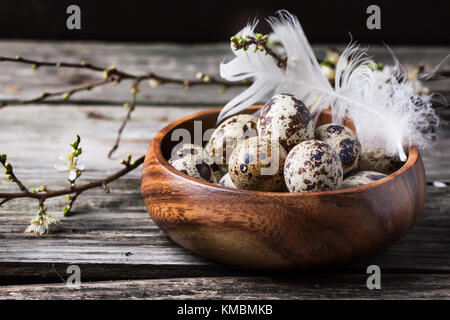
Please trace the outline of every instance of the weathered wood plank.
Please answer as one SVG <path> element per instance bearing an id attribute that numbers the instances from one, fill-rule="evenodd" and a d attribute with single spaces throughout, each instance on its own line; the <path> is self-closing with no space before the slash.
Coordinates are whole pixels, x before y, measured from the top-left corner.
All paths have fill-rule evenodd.
<path id="1" fill-rule="evenodd" d="M 128 153 L 138 156 L 145 154 L 151 140 L 159 130 L 170 122 L 182 117 L 206 109 L 204 108 L 189 108 L 165 106 L 154 106 L 150 108 L 137 107 L 123 134 L 122 144 L 111 161 L 106 156 L 116 137 L 117 131 L 126 112 L 123 108 L 99 106 L 85 106 L 67 105 L 56 107 L 46 105 L 30 107 L 9 107 L 0 111 L 0 152 L 6 152 L 13 163 L 19 176 L 32 178 L 63 177 L 61 173 L 56 172 L 53 165 L 61 161 L 57 159 L 68 150 L 68 145 L 77 134 L 81 134 L 84 153 L 80 159 L 88 169 L 85 173 L 85 177 L 92 178 L 97 178 L 118 168 L 118 159 Z M 431 151 L 424 151 L 424 162 L 426 169 L 428 181 L 440 180 L 450 183 L 450 164 L 448 160 L 450 147 L 450 127 L 444 126 L 440 134 L 441 140 L 438 146 Z M 140 170 L 136 170 L 128 176 L 135 178 L 140 177 Z M 0 176 L 0 184 L 5 180 L 5 176 Z"/>
<path id="2" fill-rule="evenodd" d="M 35 237 L 22 233 L 36 209 L 36 203 L 28 200 L 19 200 L 8 202 L 0 211 L 0 282 L 46 281 L 50 279 L 57 280 L 57 275 L 52 266 L 55 262 L 59 273 L 64 273 L 68 264 L 78 264 L 94 280 L 152 278 L 159 276 L 176 277 L 187 275 L 217 275 L 217 273 L 236 274 L 237 270 L 199 258 L 178 246 L 153 224 L 146 211 L 139 190 L 139 181 L 134 179 L 123 179 L 111 184 L 111 193 L 106 196 L 102 190 L 91 190 L 79 199 L 73 216 L 64 219 L 58 211 L 64 204 L 64 199 L 49 201 L 48 206 L 51 213 L 63 219 L 63 224 L 60 232 L 43 237 Z M 420 219 L 405 238 L 377 255 L 339 268 L 332 271 L 346 273 L 364 270 L 369 264 L 377 264 L 385 271 L 397 271 L 450 273 L 450 218 L 450 189 L 429 187 L 426 207 Z M 55 181 L 51 184 L 57 186 L 59 182 Z"/>
<path id="3" fill-rule="evenodd" d="M 188 46 L 169 44 L 148 45 L 144 44 L 115 44 L 64 42 L 60 43 L 46 42 L 0 41 L 0 55 L 31 57 L 36 59 L 78 62 L 84 60 L 106 67 L 113 65 L 131 72 L 144 73 L 149 70 L 169 76 L 192 79 L 198 71 L 210 74 L 218 74 L 219 64 L 225 59 L 229 60 L 232 56 L 229 45 L 225 43 L 213 45 L 198 45 Z M 4 62 L 0 64 L 0 99 L 15 99 L 19 97 L 33 97 L 39 95 L 43 90 L 56 91 L 64 90 L 72 86 L 101 78 L 102 75 L 85 70 L 58 70 L 54 68 L 41 68 L 35 71 L 29 66 Z M 198 87 L 186 92 L 178 86 L 166 85 L 155 90 L 150 88 L 147 84 L 143 84 L 141 93 L 138 98 L 139 103 L 146 104 L 199 105 L 223 105 L 239 92 L 240 88 L 232 89 L 224 94 L 218 94 L 218 87 Z M 401 63 L 406 66 L 425 62 L 428 68 L 438 64 L 450 51 L 448 47 L 404 47 L 392 47 Z M 82 102 L 88 100 L 104 103 L 122 104 L 130 98 L 129 83 L 123 83 L 114 87 L 110 86 L 100 88 L 73 96 L 72 101 Z M 370 46 L 370 52 L 379 62 L 392 63 L 389 51 L 383 46 Z M 428 84 L 433 91 L 449 92 L 450 80 L 435 82 Z M 319 57 L 323 56 L 328 45 L 318 45 L 314 47 Z M 342 44 L 335 47 L 343 48 Z M 449 67 L 449 61 L 444 67 Z"/>
<path id="4" fill-rule="evenodd" d="M 119 127 L 128 110 L 118 107 L 80 107 L 72 105 L 59 107 L 37 106 L 32 108 L 22 107 L 9 107 L 0 111 L 0 151 L 7 153 L 19 176 L 40 177 L 59 177 L 63 179 L 64 175 L 53 169 L 56 163 L 61 162 L 58 158 L 69 150 L 69 145 L 77 133 L 82 137 L 83 154 L 80 159 L 86 166 L 85 178 L 97 178 L 120 168 L 119 159 L 128 153 L 138 156 L 145 154 L 152 138 L 162 127 L 179 118 L 205 109 L 203 108 L 163 107 L 145 108 L 137 108 L 123 133 L 122 143 L 111 161 L 107 159 L 108 152 L 114 143 Z M 136 170 L 128 176 L 136 178 L 140 177 L 140 170 Z M 5 181 L 5 177 L 1 175 L 0 181 Z"/>
<path id="5" fill-rule="evenodd" d="M 11 201 L 0 209 L 0 283 L 56 282 L 69 264 L 80 264 L 85 281 L 124 279 L 218 276 L 223 275 L 235 276 L 246 272 L 207 261 L 191 254 L 171 241 L 154 225 L 146 212 L 139 191 L 140 169 L 111 185 L 112 193 L 106 196 L 102 190 L 92 190 L 80 197 L 75 209 L 78 214 L 64 219 L 61 232 L 37 239 L 22 232 L 36 210 L 35 203 L 25 200 Z M 126 110 L 111 105 L 123 103 L 129 99 L 129 85 L 123 84 L 115 88 L 104 88 L 74 97 L 73 103 L 6 108 L 0 111 L 0 152 L 6 152 L 15 166 L 17 174 L 32 187 L 44 183 L 53 188 L 64 185 L 65 176 L 52 168 L 59 156 L 68 150 L 68 144 L 76 134 L 81 134 L 84 153 L 82 159 L 88 169 L 82 176 L 87 179 L 99 178 L 119 168 L 118 160 L 128 152 L 137 156 L 146 152 L 149 142 L 157 131 L 171 121 L 214 105 L 222 105 L 239 91 L 228 92 L 224 95 L 217 94 L 217 88 L 199 88 L 187 93 L 178 88 L 164 87 L 154 90 L 144 86 L 139 102 L 151 107 L 138 107 L 124 133 L 123 143 L 112 161 L 105 157 L 114 140 L 115 135 Z M 180 77 L 193 77 L 198 70 L 214 74 L 224 56 L 229 56 L 229 46 L 224 44 L 188 47 L 172 45 L 106 45 L 100 44 L 12 42 L 0 42 L 0 55 L 22 55 L 42 59 L 87 60 L 107 66 L 112 64 L 136 72 L 152 70 Z M 376 264 L 387 272 L 445 273 L 441 276 L 417 276 L 417 288 L 431 284 L 418 293 L 420 297 L 448 297 L 448 282 L 441 279 L 450 273 L 450 223 L 450 188 L 436 188 L 429 186 L 425 212 L 406 238 L 376 256 L 330 271 L 334 278 L 337 273 L 364 273 L 368 264 Z M 44 68 L 34 71 L 26 66 L 0 63 L 0 100 L 39 94 L 43 89 L 56 90 L 93 79 L 90 72 Z M 424 152 L 424 159 L 429 183 L 435 180 L 450 182 L 450 129 L 442 131 L 440 145 L 432 152 Z M 416 64 L 421 61 L 436 65 L 448 52 L 448 48 L 403 48 L 394 48 L 401 62 Z M 283 285 L 278 282 L 260 292 L 251 283 L 239 294 L 243 297 L 264 297 L 265 292 L 284 292 Z M 116 283 L 117 292 L 138 287 L 143 297 L 150 284 Z M 60 209 L 65 203 L 62 198 L 48 202 L 51 212 L 61 218 Z M 165 292 L 155 284 L 162 297 L 195 297 L 182 291 L 176 294 Z M 388 62 L 385 48 L 377 47 L 372 51 L 379 60 Z M 434 89 L 449 92 L 449 81 L 432 83 Z M 398 277 L 397 287 L 401 288 L 401 278 L 405 281 L 405 288 L 415 288 L 415 280 Z M 10 190 L 13 186 L 0 174 L 0 191 Z M 286 289 L 286 298 L 304 297 L 293 287 Z M 85 295 L 101 297 L 105 292 L 94 291 Z M 323 290 L 323 296 L 335 297 L 331 290 Z M 92 99 L 103 106 L 95 106 L 87 101 Z M 236 297 L 225 292 L 217 297 Z M 32 286 L 29 292 L 42 292 Z M 317 46 L 318 51 L 323 52 L 324 46 Z M 68 294 L 54 289 L 55 294 Z M 365 279 L 357 284 L 364 286 Z M 353 286 L 347 293 L 355 292 Z M 392 296 L 401 296 L 399 291 Z"/>
<path id="6" fill-rule="evenodd" d="M 426 274 L 382 274 L 380 290 L 369 290 L 366 285 L 367 275 L 362 273 L 354 275 L 341 275 L 331 274 L 301 275 L 286 277 L 224 277 L 147 280 L 83 283 L 79 289 L 71 289 L 62 284 L 32 285 L 8 286 L 0 287 L 0 299 L 40 299 L 44 297 L 51 300 L 60 299 L 193 299 L 226 299 L 235 300 L 258 299 L 450 299 L 450 277 L 446 275 Z"/>

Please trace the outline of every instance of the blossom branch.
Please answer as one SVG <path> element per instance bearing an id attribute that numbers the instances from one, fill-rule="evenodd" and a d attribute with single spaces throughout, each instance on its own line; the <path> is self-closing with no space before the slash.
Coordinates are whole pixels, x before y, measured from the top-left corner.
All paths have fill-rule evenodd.
<path id="1" fill-rule="evenodd" d="M 119 82 L 122 80 L 151 80 L 154 85 L 152 86 L 158 86 L 162 84 L 176 84 L 181 85 L 184 87 L 189 87 L 201 85 L 217 85 L 227 87 L 236 87 L 247 86 L 249 81 L 242 80 L 244 81 L 233 82 L 224 80 L 218 77 L 207 76 L 195 79 L 181 79 L 164 76 L 151 72 L 150 71 L 140 75 L 127 72 L 120 70 L 113 66 L 106 68 L 94 65 L 89 62 L 83 61 L 79 63 L 55 62 L 34 60 L 22 58 L 21 56 L 17 56 L 14 58 L 0 56 L 0 62 L 5 61 L 32 65 L 33 70 L 43 66 L 62 68 L 69 68 L 84 69 L 96 72 L 102 72 L 104 80 L 108 79 Z"/>
<path id="2" fill-rule="evenodd" d="M 28 190 L 20 192 L 12 193 L 0 193 L 0 199 L 7 199 L 9 200 L 21 198 L 30 198 L 39 200 L 44 201 L 48 199 L 65 195 L 80 194 L 85 191 L 91 189 L 95 188 L 100 187 L 104 188 L 109 183 L 125 175 L 140 166 L 144 162 L 145 156 L 141 156 L 141 157 L 125 166 L 124 168 L 109 176 L 103 179 L 97 180 L 87 183 L 57 190 L 49 190 L 44 193 L 34 193 Z"/>
<path id="3" fill-rule="evenodd" d="M 255 45 L 253 51 L 255 52 L 259 51 L 263 51 L 267 54 L 273 57 L 277 62 L 278 67 L 286 71 L 287 61 L 287 56 L 278 54 L 274 50 L 269 47 L 268 42 L 269 38 L 268 35 L 263 35 L 260 33 L 256 33 L 255 37 L 248 35 L 244 37 L 240 36 L 241 35 L 231 37 L 231 41 L 233 44 L 235 50 L 239 50 L 242 49 L 246 51 L 251 45 Z"/>
<path id="4" fill-rule="evenodd" d="M 26 230 L 26 232 L 41 235 L 51 232 L 50 229 L 58 223 L 57 219 L 47 214 L 47 208 L 44 202 L 48 199 L 65 195 L 69 202 L 63 209 L 63 214 L 66 215 L 70 212 L 75 202 L 82 193 L 90 189 L 101 187 L 107 192 L 109 192 L 108 184 L 113 181 L 125 175 L 138 167 L 144 162 L 145 156 L 142 156 L 133 162 L 130 154 L 120 162 L 125 167 L 106 178 L 79 185 L 75 182 L 81 176 L 83 169 L 78 163 L 78 158 L 82 153 L 82 149 L 80 145 L 81 138 L 77 135 L 77 139 L 70 144 L 73 150 L 66 155 L 66 161 L 64 170 L 69 172 L 69 187 L 56 190 L 50 190 L 45 186 L 29 189 L 17 178 L 13 170 L 12 164 L 7 160 L 7 154 L 0 154 L 0 162 L 5 169 L 4 172 L 10 181 L 15 183 L 19 188 L 21 192 L 4 193 L 0 193 L 0 206 L 9 201 L 14 199 L 27 198 L 38 200 L 39 205 L 39 209 L 36 216 Z"/>
<path id="5" fill-rule="evenodd" d="M 4 172 L 7 176 L 8 180 L 15 183 L 19 188 L 22 192 L 26 193 L 29 192 L 28 188 L 17 178 L 13 171 L 13 167 L 11 163 L 7 160 L 7 155 L 5 154 L 1 154 L 0 157 L 0 162 L 3 166 L 4 168 Z"/>
<path id="6" fill-rule="evenodd" d="M 43 61 L 23 58 L 19 55 L 14 58 L 0 56 L 0 62 L 11 62 L 31 65 L 32 69 L 36 69 L 43 66 L 50 67 L 83 69 L 103 73 L 103 79 L 95 82 L 73 88 L 68 90 L 55 92 L 43 92 L 37 97 L 29 99 L 21 99 L 0 103 L 0 109 L 7 106 L 36 103 L 43 101 L 51 97 L 61 96 L 63 100 L 69 99 L 73 94 L 84 91 L 88 91 L 94 88 L 106 85 L 112 83 L 118 83 L 124 80 L 128 80 L 133 81 L 132 90 L 136 91 L 132 96 L 132 101 L 126 104 L 128 111 L 118 131 L 115 143 L 109 153 L 109 158 L 119 146 L 121 137 L 127 123 L 136 107 L 136 95 L 140 81 L 148 80 L 151 87 L 155 88 L 165 84 L 177 84 L 183 86 L 186 90 L 193 86 L 206 85 L 217 85 L 222 87 L 221 92 L 225 91 L 231 87 L 249 86 L 252 82 L 247 80 L 232 82 L 201 73 L 197 73 L 196 78 L 191 80 L 173 78 L 156 74 L 151 71 L 141 75 L 137 75 L 117 69 L 114 65 L 108 68 L 104 68 L 85 61 L 78 63 L 57 62 Z"/>

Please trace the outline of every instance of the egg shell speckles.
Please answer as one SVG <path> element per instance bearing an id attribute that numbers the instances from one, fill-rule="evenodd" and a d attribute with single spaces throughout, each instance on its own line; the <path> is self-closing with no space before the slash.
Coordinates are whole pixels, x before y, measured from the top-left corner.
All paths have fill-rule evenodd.
<path id="1" fill-rule="evenodd" d="M 231 174 L 227 173 L 221 179 L 218 184 L 220 184 L 220 185 L 232 188 L 236 188 L 236 187 L 231 179 L 230 175 Z"/>
<path id="2" fill-rule="evenodd" d="M 286 94 L 278 94 L 267 101 L 262 110 L 258 120 L 258 132 L 259 136 L 265 136 L 273 140 L 278 139 L 279 142 L 285 149 L 288 152 L 296 145 L 303 141 L 314 138 L 314 126 L 311 114 L 305 105 L 299 99 L 292 95 Z"/>
<path id="3" fill-rule="evenodd" d="M 398 158 L 388 156 L 384 152 L 379 149 L 363 149 L 361 153 L 361 158 L 359 166 L 359 170 L 364 171 L 373 171 L 378 172 L 389 175 L 399 169 L 403 164 Z"/>
<path id="4" fill-rule="evenodd" d="M 257 134 L 257 122 L 258 118 L 256 116 L 243 114 L 230 117 L 220 124 L 214 131 L 206 147 L 207 152 L 211 155 L 214 160 L 222 169 L 226 171 L 228 166 L 228 161 L 232 152 L 238 143 L 242 142 L 246 138 L 258 135 Z"/>
<path id="5" fill-rule="evenodd" d="M 324 142 L 317 140 L 309 140 L 301 143 L 294 147 L 289 153 L 286 159 L 284 169 L 284 176 L 287 187 L 290 192 L 310 192 L 332 190 L 339 188 L 343 179 L 343 173 L 341 161 L 339 157 L 332 147 Z"/>
<path id="6" fill-rule="evenodd" d="M 377 181 L 386 177 L 388 176 L 386 175 L 378 172 L 370 171 L 360 171 L 347 177 L 342 183 L 341 188 L 342 189 L 357 187 L 361 186 Z"/>
<path id="7" fill-rule="evenodd" d="M 361 145 L 355 133 L 351 129 L 340 124 L 334 124 L 332 123 L 323 125 L 315 129 L 315 138 L 329 144 L 337 153 L 341 160 L 344 175 L 358 167 L 361 156 Z"/>
<path id="8" fill-rule="evenodd" d="M 213 181 L 219 181 L 225 173 L 214 161 L 209 155 L 207 151 L 202 147 L 198 145 L 194 144 L 184 144 L 180 147 L 175 149 L 176 150 L 172 155 L 171 160 L 179 159 L 185 156 L 190 155 L 202 160 L 210 166 L 213 172 L 214 177 Z"/>
<path id="9" fill-rule="evenodd" d="M 253 137 L 246 140 L 237 146 L 230 157 L 229 172 L 231 178 L 236 187 L 240 189 L 266 191 L 280 191 L 284 189 L 283 172 L 283 167 L 287 154 L 283 147 L 276 141 L 271 141 L 263 137 Z"/>
<path id="10" fill-rule="evenodd" d="M 205 181 L 214 183 L 218 181 L 215 178 L 212 170 L 210 166 L 205 162 L 198 157 L 193 155 L 189 154 L 177 159 L 170 159 L 169 162 L 170 165 L 181 172 L 186 174 L 194 178 L 200 179 Z"/>

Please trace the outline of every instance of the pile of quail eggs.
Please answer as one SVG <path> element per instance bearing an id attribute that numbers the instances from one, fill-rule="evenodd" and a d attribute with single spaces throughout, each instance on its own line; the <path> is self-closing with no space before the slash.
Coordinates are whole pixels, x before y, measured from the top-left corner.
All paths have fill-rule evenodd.
<path id="1" fill-rule="evenodd" d="M 324 124 L 314 129 L 314 121 L 308 109 L 301 100 L 290 94 L 278 94 L 267 101 L 258 116 L 246 114 L 235 115 L 225 120 L 214 130 L 209 141 L 205 147 L 192 144 L 183 144 L 173 155 L 169 162 L 174 168 L 194 178 L 232 188 L 276 192 L 309 192 L 333 190 L 361 186 L 382 179 L 397 169 L 401 163 L 397 160 L 387 156 L 379 150 L 369 149 L 362 149 L 357 136 L 350 128 L 340 124 Z"/>

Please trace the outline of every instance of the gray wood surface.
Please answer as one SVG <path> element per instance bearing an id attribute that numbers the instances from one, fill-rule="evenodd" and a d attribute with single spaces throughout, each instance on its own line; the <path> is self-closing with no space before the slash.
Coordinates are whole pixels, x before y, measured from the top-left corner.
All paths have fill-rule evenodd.
<path id="1" fill-rule="evenodd" d="M 313 277 L 309 275 L 300 275 L 285 277 L 276 276 L 266 277 L 257 276 L 249 277 L 210 277 L 120 281 L 83 283 L 79 289 L 71 289 L 62 284 L 29 285 L 9 286 L 0 287 L 0 299 L 37 299 L 44 296 L 48 299 L 211 299 L 243 300 L 250 299 L 450 299 L 450 276 L 440 274 L 392 274 L 383 276 L 381 284 L 381 290 L 368 290 L 366 286 L 366 279 L 364 275 L 344 275 L 324 273 Z"/>
<path id="2" fill-rule="evenodd" d="M 443 127 L 440 144 L 434 150 L 423 153 L 429 183 L 426 206 L 421 218 L 405 238 L 377 255 L 338 268 L 313 272 L 293 272 L 280 279 L 278 275 L 239 270 L 199 258 L 175 244 L 153 224 L 146 211 L 140 193 L 140 169 L 111 184 L 111 194 L 105 194 L 101 189 L 88 191 L 78 199 L 73 216 L 63 218 L 60 211 L 66 200 L 56 199 L 48 202 L 50 213 L 63 220 L 62 230 L 52 235 L 38 238 L 22 233 L 36 209 L 36 202 L 27 199 L 11 201 L 0 208 L 0 285 L 0 298 L 38 298 L 43 296 L 58 298 L 342 298 L 449 298 L 450 258 L 450 187 L 438 188 L 432 186 L 433 181 L 443 181 L 450 185 L 450 129 Z M 102 177 L 120 168 L 119 159 L 128 153 L 138 156 L 144 153 L 156 132 L 171 121 L 209 107 L 223 105 L 237 90 L 221 95 L 217 93 L 218 88 L 198 88 L 188 92 L 176 87 L 143 88 L 138 106 L 124 133 L 123 143 L 111 161 L 106 156 L 114 141 L 116 132 L 126 111 L 118 105 L 129 99 L 129 84 L 124 84 L 114 88 L 103 88 L 79 95 L 70 100 L 29 106 L 15 106 L 0 110 L 0 151 L 8 154 L 17 174 L 30 187 L 45 184 L 53 188 L 65 185 L 65 175 L 53 169 L 60 155 L 68 151 L 68 144 L 77 133 L 82 136 L 83 155 L 81 159 L 87 169 L 82 178 L 87 180 Z M 0 55 L 32 57 L 37 59 L 78 61 L 87 60 L 106 66 L 113 64 L 120 68 L 137 72 L 153 71 L 180 77 L 193 77 L 198 70 L 215 74 L 222 59 L 230 56 L 228 46 L 223 44 L 198 46 L 68 43 L 0 42 Z M 100 76 L 89 72 L 44 68 L 33 71 L 29 66 L 0 63 L 0 100 L 34 96 L 45 90 L 59 90 Z M 405 65 L 424 61 L 429 66 L 436 64 L 449 52 L 449 48 L 424 48 L 405 47 L 393 49 Z M 71 264 L 79 264 L 82 274 L 83 290 L 70 290 L 59 284 L 61 275 L 66 278 L 66 267 Z M 384 288 L 377 292 L 365 288 L 366 266 L 376 264 L 382 268 Z M 449 81 L 432 82 L 430 86 L 448 96 Z M 14 186 L 0 174 L 0 191 L 15 190 Z M 386 48 L 373 48 L 374 55 L 387 62 Z M 449 112 L 444 110 L 440 115 L 449 120 Z M 327 46 L 317 46 L 321 52 Z"/>

